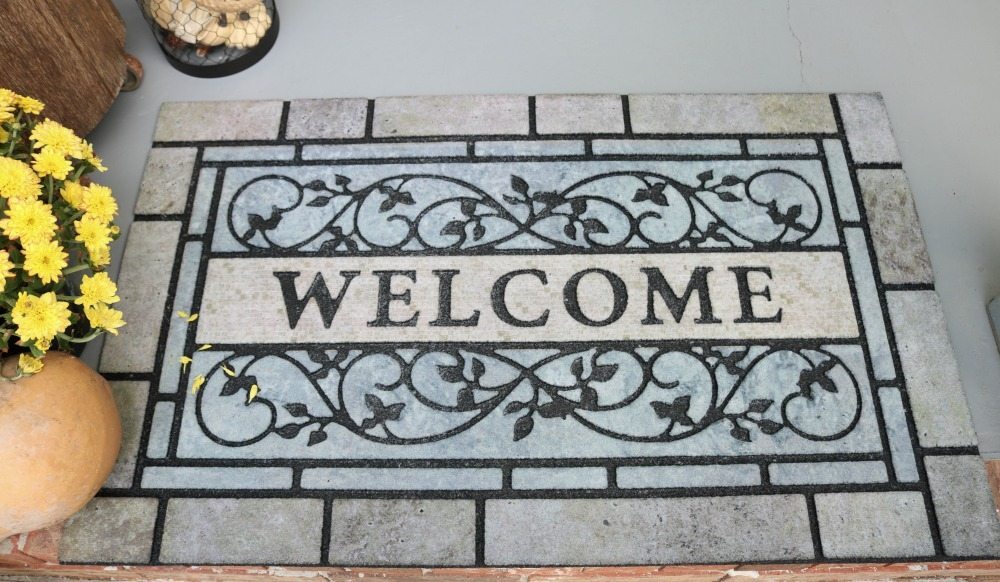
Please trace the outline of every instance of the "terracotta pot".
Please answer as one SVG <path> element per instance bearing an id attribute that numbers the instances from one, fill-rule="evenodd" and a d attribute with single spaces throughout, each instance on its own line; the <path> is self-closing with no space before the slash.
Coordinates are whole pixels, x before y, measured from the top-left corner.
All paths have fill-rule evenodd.
<path id="1" fill-rule="evenodd" d="M 120 419 L 108 383 L 92 369 L 75 357 L 54 351 L 46 356 L 44 369 L 38 374 L 12 382 L 0 381 L 0 540 L 10 535 L 46 527 L 64 520 L 79 510 L 95 495 L 110 473 L 117 457 L 121 441 Z M 16 363 L 12 358 L 3 362 L 4 373 L 10 376 Z"/>

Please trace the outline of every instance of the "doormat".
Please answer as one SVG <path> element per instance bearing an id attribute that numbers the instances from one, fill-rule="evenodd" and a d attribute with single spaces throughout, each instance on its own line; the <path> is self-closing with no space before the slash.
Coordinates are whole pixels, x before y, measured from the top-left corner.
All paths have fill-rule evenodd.
<path id="1" fill-rule="evenodd" d="M 933 560 L 1000 556 L 1000 533 L 913 204 L 882 101 L 877 95 L 637 95 L 441 97 L 165 104 L 161 110 L 120 274 L 122 305 L 130 325 L 105 345 L 100 369 L 114 384 L 127 428 L 123 456 L 99 497 L 65 527 L 60 559 L 72 563 L 462 566 Z"/>

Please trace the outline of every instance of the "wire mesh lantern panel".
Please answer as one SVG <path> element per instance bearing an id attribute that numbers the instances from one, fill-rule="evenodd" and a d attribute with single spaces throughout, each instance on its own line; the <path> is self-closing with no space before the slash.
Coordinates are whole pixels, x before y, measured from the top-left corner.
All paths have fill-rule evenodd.
<path id="1" fill-rule="evenodd" d="M 278 31 L 278 17 L 273 0 L 137 0 L 170 63 L 183 72 L 198 77 L 216 77 L 236 73 L 257 62 L 272 46 Z"/>

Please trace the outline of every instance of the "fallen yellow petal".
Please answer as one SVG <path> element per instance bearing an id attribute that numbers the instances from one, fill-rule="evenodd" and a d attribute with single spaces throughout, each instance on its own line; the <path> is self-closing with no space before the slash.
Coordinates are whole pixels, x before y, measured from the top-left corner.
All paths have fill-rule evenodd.
<path id="1" fill-rule="evenodd" d="M 176 312 L 178 316 L 179 317 L 183 319 L 188 319 L 190 316 L 190 314 L 184 311 L 178 311 Z"/>
<path id="2" fill-rule="evenodd" d="M 257 384 L 253 384 L 249 390 L 249 395 L 247 401 L 248 404 L 252 402 L 256 397 L 259 392 L 259 388 Z"/>
<path id="3" fill-rule="evenodd" d="M 206 379 L 204 375 L 199 375 L 194 378 L 192 389 L 192 394 L 196 394 L 203 384 L 205 383 Z"/>
<path id="4" fill-rule="evenodd" d="M 212 348 L 212 344 L 204 344 L 199 347 L 196 351 L 203 351 Z"/>
<path id="5" fill-rule="evenodd" d="M 188 323 L 193 322 L 199 318 L 197 317 L 199 317 L 197 313 L 194 313 L 187 317 L 187 321 L 190 322 Z"/>
<path id="6" fill-rule="evenodd" d="M 178 360 L 182 367 L 182 371 L 186 371 L 186 368 L 189 363 L 191 363 L 192 359 L 190 357 L 186 356 L 181 356 Z"/>
<path id="7" fill-rule="evenodd" d="M 224 365 L 222 367 L 223 372 L 228 376 L 232 377 L 236 377 L 236 372 L 230 368 Z"/>

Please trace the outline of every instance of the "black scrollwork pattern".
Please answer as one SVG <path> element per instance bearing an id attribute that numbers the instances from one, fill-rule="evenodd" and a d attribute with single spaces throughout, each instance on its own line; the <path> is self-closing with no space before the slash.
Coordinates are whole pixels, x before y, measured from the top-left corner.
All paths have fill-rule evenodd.
<path id="1" fill-rule="evenodd" d="M 601 173 L 579 181 L 560 191 L 533 187 L 524 178 L 512 174 L 508 190 L 492 193 L 459 178 L 428 174 L 399 174 L 356 189 L 350 176 L 337 175 L 332 186 L 318 179 L 305 184 L 278 174 L 259 176 L 240 187 L 229 204 L 227 219 L 231 236 L 247 249 L 273 254 L 305 253 L 323 256 L 374 251 L 422 252 L 472 250 L 544 249 L 606 251 L 629 248 L 663 250 L 693 248 L 794 248 L 802 245 L 819 228 L 823 208 L 815 188 L 803 176 L 788 170 L 773 168 L 742 177 L 730 174 L 718 176 L 711 170 L 699 174 L 695 186 L 659 173 L 638 170 Z"/>
<path id="2" fill-rule="evenodd" d="M 412 445 L 440 441 L 466 431 L 493 414 L 509 420 L 512 441 L 527 440 L 540 422 L 572 421 L 611 439 L 638 442 L 677 442 L 711 429 L 738 441 L 749 442 L 787 432 L 812 441 L 838 440 L 852 431 L 860 419 L 863 402 L 857 378 L 838 356 L 819 346 L 805 347 L 725 346 L 697 343 L 689 346 L 645 348 L 553 348 L 527 358 L 540 350 L 516 350 L 484 346 L 395 349 L 378 347 L 338 350 L 319 348 L 271 352 L 252 346 L 227 355 L 208 372 L 205 387 L 197 394 L 196 415 L 203 432 L 217 443 L 232 447 L 251 445 L 273 434 L 311 447 L 328 439 L 331 428 L 340 427 L 364 440 L 391 445 Z M 252 398 L 249 388 L 259 385 L 268 387 Z"/>

